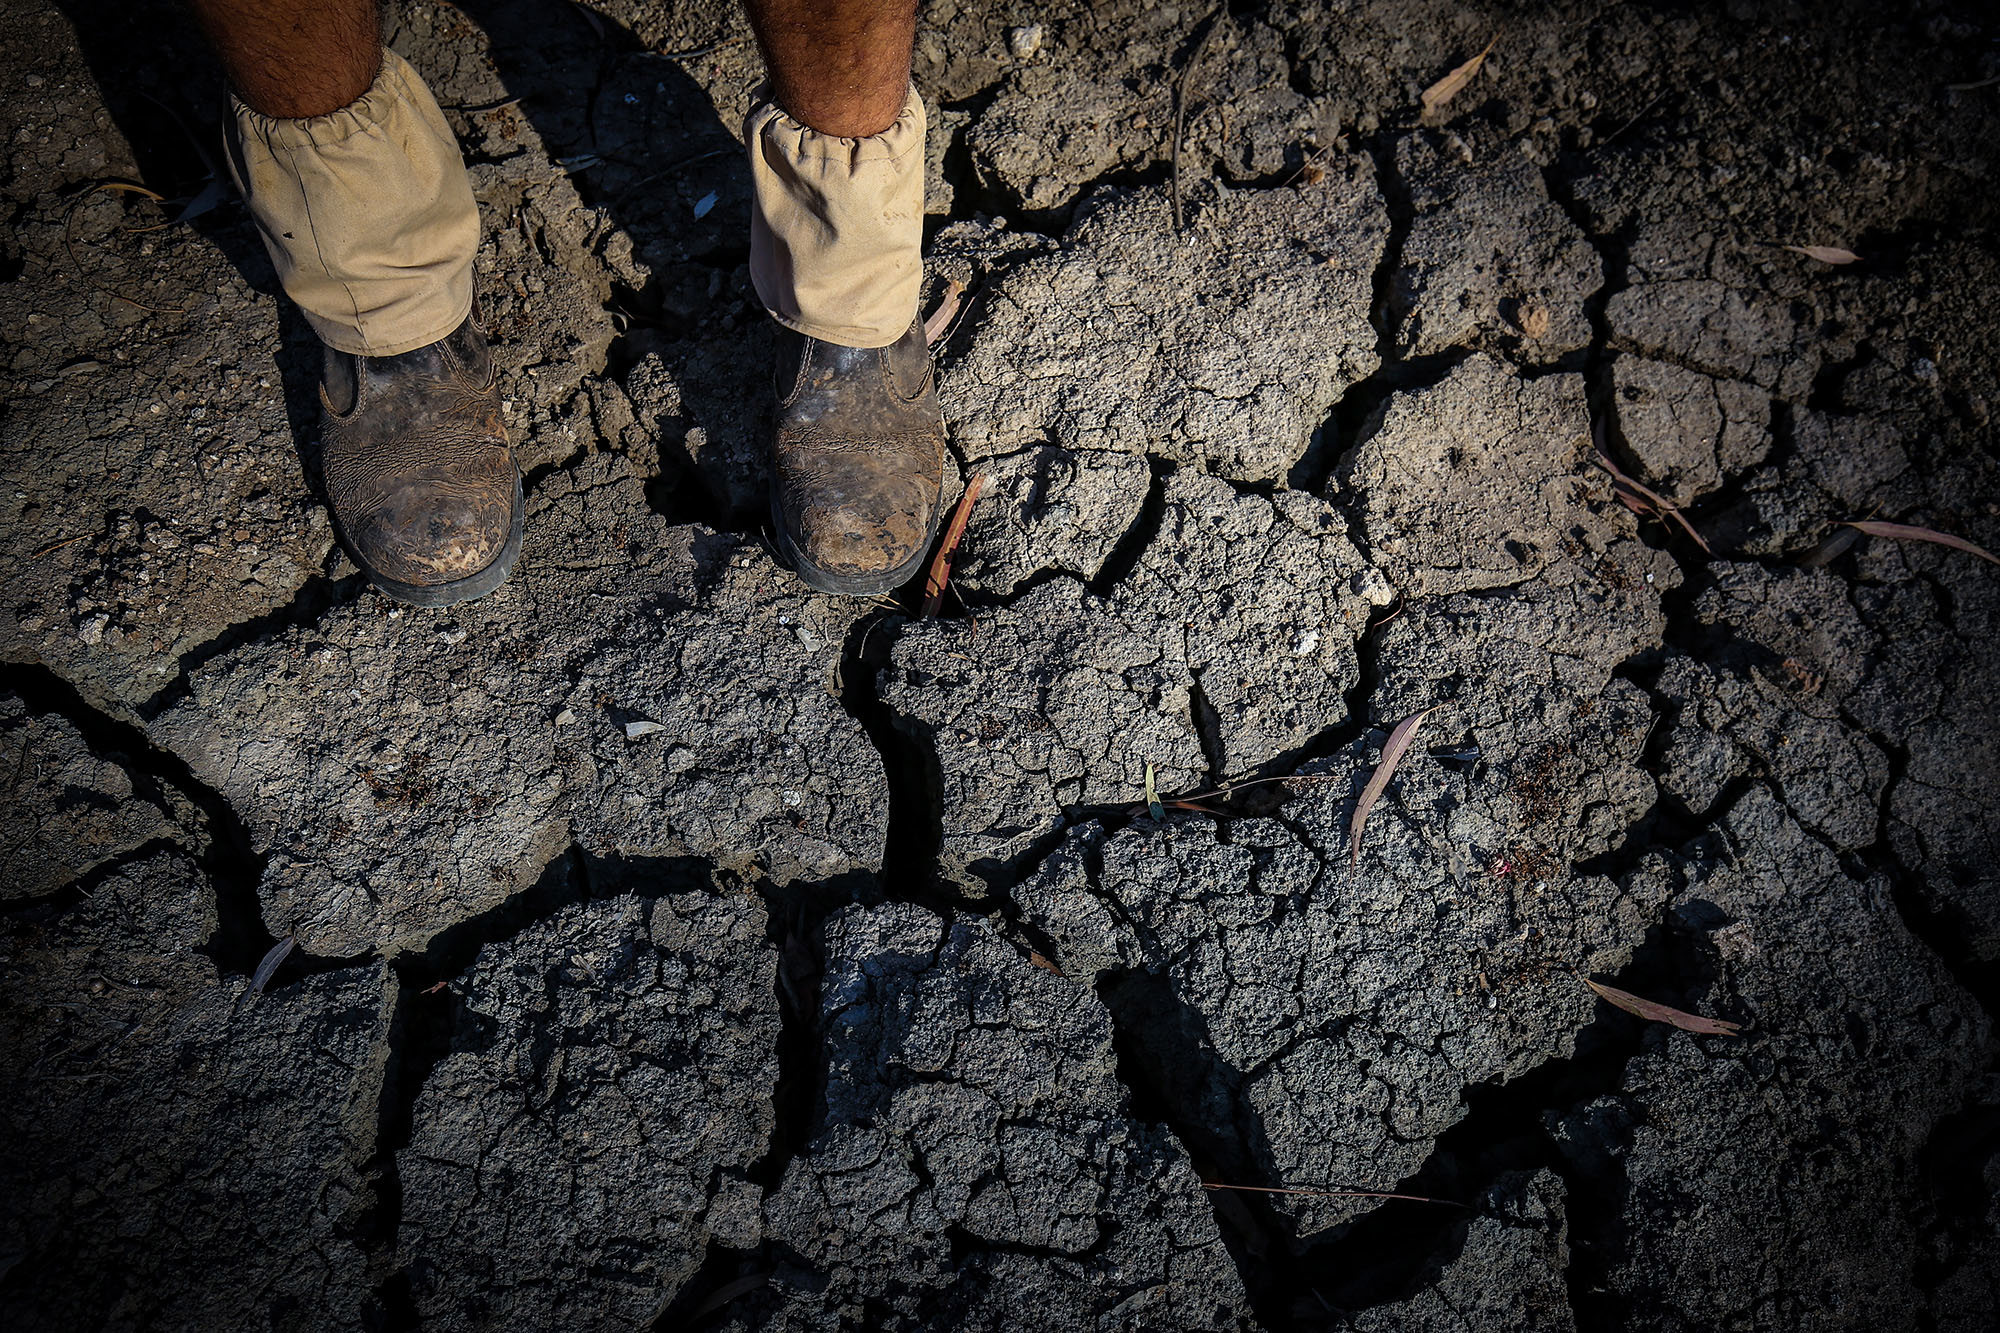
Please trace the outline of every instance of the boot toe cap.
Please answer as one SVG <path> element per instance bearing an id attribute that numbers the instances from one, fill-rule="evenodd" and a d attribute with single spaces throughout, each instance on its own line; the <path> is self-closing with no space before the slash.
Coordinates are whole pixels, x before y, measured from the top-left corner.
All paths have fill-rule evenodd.
<path id="1" fill-rule="evenodd" d="M 865 496 L 822 494 L 803 507 L 792 530 L 799 556 L 817 571 L 843 582 L 877 580 L 885 592 L 908 575 L 928 544 L 934 525 L 936 502 L 922 478 L 900 477 L 891 485 L 875 484 Z"/>
<path id="2" fill-rule="evenodd" d="M 456 485 L 435 481 L 413 481 L 396 487 L 351 522 L 348 536 L 353 547 L 373 573 L 414 587 L 435 588 L 472 578 L 491 566 L 508 544 L 513 525 L 513 487 Z"/>

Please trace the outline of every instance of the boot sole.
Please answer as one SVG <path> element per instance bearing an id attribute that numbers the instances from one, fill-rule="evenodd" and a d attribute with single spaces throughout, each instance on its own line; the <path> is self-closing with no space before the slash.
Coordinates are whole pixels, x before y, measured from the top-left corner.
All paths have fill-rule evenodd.
<path id="1" fill-rule="evenodd" d="M 911 580 L 922 566 L 941 528 L 943 519 L 942 488 L 940 484 L 940 502 L 936 507 L 925 538 L 912 556 L 901 565 L 882 574 L 851 576 L 838 575 L 818 568 L 805 559 L 794 543 L 783 521 L 775 488 L 771 491 L 770 514 L 780 553 L 799 578 L 814 590 L 831 595 L 850 596 L 874 596 L 892 592 Z"/>
<path id="2" fill-rule="evenodd" d="M 378 590 L 397 601 L 422 608 L 446 607 L 483 597 L 499 587 L 509 576 L 519 556 L 524 530 L 524 499 L 520 478 L 516 475 L 509 535 L 500 552 L 488 566 L 468 577 L 437 585 L 416 585 L 390 578 L 373 568 L 350 547 L 349 553 Z"/>

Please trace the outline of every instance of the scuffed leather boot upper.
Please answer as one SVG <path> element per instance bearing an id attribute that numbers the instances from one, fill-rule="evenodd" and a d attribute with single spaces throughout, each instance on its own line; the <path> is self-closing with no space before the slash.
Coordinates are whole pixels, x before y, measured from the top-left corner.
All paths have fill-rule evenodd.
<path id="1" fill-rule="evenodd" d="M 941 514 L 945 432 L 922 326 L 915 322 L 898 342 L 877 350 L 839 347 L 786 330 L 781 331 L 778 364 L 779 418 L 774 438 L 773 513 L 782 546 L 807 584 L 826 592 L 862 594 L 890 591 L 913 576 L 936 532 Z"/>
<path id="2" fill-rule="evenodd" d="M 520 510 L 518 471 L 508 445 L 495 377 L 485 338 L 472 315 L 445 339 L 408 353 L 385 357 L 355 356 L 328 350 L 322 394 L 325 486 L 330 504 L 357 561 L 391 594 L 431 605 L 483 594 L 502 579 L 518 543 Z"/>

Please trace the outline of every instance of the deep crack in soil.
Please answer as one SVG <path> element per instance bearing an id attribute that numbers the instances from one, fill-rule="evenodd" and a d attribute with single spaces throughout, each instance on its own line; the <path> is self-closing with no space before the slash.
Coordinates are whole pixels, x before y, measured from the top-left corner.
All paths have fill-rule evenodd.
<path id="1" fill-rule="evenodd" d="M 740 15 L 717 6 L 397 4 L 389 30 L 448 105 L 486 208 L 497 345 L 530 492 L 574 531 L 697 532 L 679 572 L 544 672 L 546 624 L 517 611 L 373 643 L 360 675 L 400 708 L 301 684 L 385 614 L 293 493 L 314 432 L 309 347 L 234 205 L 139 241 L 88 182 L 192 172 L 125 90 L 166 85 L 136 43 L 159 9 L 110 16 L 80 0 L 17 26 L 0 306 L 29 336 L 9 364 L 6 712 L 33 888 L 5 898 L 19 1148 L 3 1179 L 35 1210 L 52 1166 L 100 1201 L 152 1155 L 231 1295 L 142 1226 L 50 1203 L 6 1248 L 0 1300 L 23 1329 L 93 1324 L 129 1268 L 148 1321 L 406 1329 L 487 1326 L 1017 1326 L 1021 1308 L 1131 1328 L 1983 1326 L 1996 1309 L 1994 1022 L 2000 976 L 1991 876 L 1994 581 L 1973 558 L 1870 541 L 1813 555 L 1820 527 L 1870 513 L 1995 542 L 1991 244 L 1979 88 L 2000 61 L 1989 19 L 1945 3 L 1903 16 L 1837 8 L 1808 30 L 1774 6 L 1703 15 L 1565 0 L 1499 20 L 1482 6 L 1231 5 L 1202 22 L 1120 2 L 1014 19 L 983 5 L 939 6 L 918 39 L 917 83 L 939 108 L 928 239 L 974 279 L 939 361 L 948 400 L 976 375 L 1016 386 L 1019 443 L 990 458 L 954 439 L 960 474 L 1027 452 L 1050 460 L 1021 511 L 1103 525 L 1081 572 L 1049 561 L 999 593 L 969 587 L 928 627 L 904 604 L 852 613 L 795 593 L 761 549 L 761 348 L 735 217 L 746 200 L 726 128 L 758 70 Z M 392 830 L 364 891 L 423 894 L 393 830 L 555 840 L 534 874 L 423 844 L 481 892 L 418 946 L 292 952 L 261 997 L 242 984 L 275 941 L 259 891 L 334 848 L 271 841 L 324 806 Z M 1284 459 L 1209 459 L 1256 522 L 1338 523 L 1365 579 L 1396 571 L 1393 600 L 1258 639 L 1251 561 L 1214 612 L 1172 577 L 1215 550 L 1169 551 L 1197 434 L 1253 400 L 1248 433 Z M 1234 195 L 1264 206 L 1346 188 L 1385 221 L 1343 335 L 1299 312 L 1246 330 L 1227 318 L 1256 299 L 1201 267 Z M 722 746 L 645 749 L 655 718 L 597 664 L 653 620 L 740 616 L 747 672 L 694 630 L 660 641 L 751 721 Z M 171 737 L 221 677 L 238 689 L 241 752 L 276 752 L 305 710 L 355 773 L 249 777 Z M 899 644 L 946 633 L 949 669 L 1036 689 L 1031 709 L 918 718 Z M 1344 822 L 1383 728 L 1447 696 L 1462 714 L 1404 763 L 1350 881 Z M 1560 401 L 1562 427 L 1525 426 L 1508 494 L 1466 497 L 1420 450 Z M 1171 366 L 1179 408 L 1137 427 L 1073 379 L 1082 352 L 1123 341 Z M 1353 648 L 1329 712 L 1245 739 L 1325 635 Z M 1619 511 L 1576 449 L 1594 422 L 1617 466 L 1672 493 L 1715 555 L 1660 518 Z M 1199 46 L 1180 158 L 1190 224 L 1161 287 L 1137 264 L 1165 223 L 1172 94 Z M 97 270 L 212 302 L 186 319 L 83 293 L 61 255 L 77 222 Z M 1570 969 L 1749 1030 L 1697 1039 L 1592 1003 Z M 1148 814 L 1137 774 L 1178 744 L 1193 787 L 1249 782 L 1204 813 Z M 1088 608 L 1059 660 L 994 660 L 989 617 L 1028 644 L 1070 597 Z M 1319 1206 L 1198 1183 L 1374 1188 L 1450 1201 Z M 498 756 L 472 779 L 404 743 L 439 716 Z M 283 1196 L 183 1199 L 178 1153 L 223 1179 L 290 1171 Z M 1201 662 L 1132 650 L 1121 595 L 1190 641 L 1224 645 Z M 1489 69 L 1440 116 L 1410 99 L 1501 27 Z M 954 818 L 1039 830 L 955 879 Z M 978 785 L 1021 755 L 1045 766 L 1047 810 Z M 794 751 L 838 744 L 885 789 L 870 800 Z M 281 1208 L 270 1234 L 203 1239 L 202 1217 Z M 1498 507 L 1514 571 L 1460 558 Z M 1705 399 L 1754 406 L 1749 444 L 1702 424 Z M 1823 271 L 1775 247 L 1851 244 L 1865 261 Z M 154 976 L 192 928 L 210 973 Z M 1137 440 L 1144 468 L 1080 467 L 1080 454 Z M 828 692 L 817 733 L 768 703 Z M 148 1102 L 149 1089 L 198 1107 L 209 1141 Z M 485 815 L 520 772 L 535 818 Z M 1463 406 L 1487 370 L 1521 399 Z M 613 614 L 595 584 L 575 596 L 580 624 Z M 1370 1178 L 1316 1179 L 1320 1147 Z M 657 168 L 666 125 L 698 148 Z M 161 1033 L 128 993 L 181 1016 Z"/>

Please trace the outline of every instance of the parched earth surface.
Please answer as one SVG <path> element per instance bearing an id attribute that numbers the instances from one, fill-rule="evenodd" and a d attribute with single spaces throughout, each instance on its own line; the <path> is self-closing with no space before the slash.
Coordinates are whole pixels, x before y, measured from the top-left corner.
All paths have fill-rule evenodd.
<path id="1" fill-rule="evenodd" d="M 498 594 L 449 612 L 403 609 L 366 588 L 314 498 L 315 348 L 213 166 L 222 85 L 179 10 L 154 2 L 11 0 L 0 36 L 0 393 L 0 847 L 0 1317 L 9 1329 L 1980 1330 L 2000 1324 L 2000 569 L 1971 551 L 1840 526 L 1880 519 L 2000 549 L 2000 256 L 1995 240 L 2000 31 L 1982 5 L 1304 0 L 1227 7 L 938 0 L 923 11 L 915 78 L 932 111 L 928 304 L 963 283 L 964 310 L 934 347 L 953 435 L 952 493 L 985 476 L 944 610 L 815 596 L 774 560 L 762 523 L 765 321 L 749 292 L 738 123 L 761 71 L 733 6 L 610 0 L 392 4 L 390 40 L 429 79 L 464 145 L 486 224 L 478 268 L 530 506 L 520 570 Z M 1614 1009 L 1583 978 L 1742 1028 L 1702 1035 Z M 1355 808 L 1395 724 L 1425 715 L 1356 843 Z M 1478 77 L 1428 113 L 1419 95 L 1492 42 Z"/>

